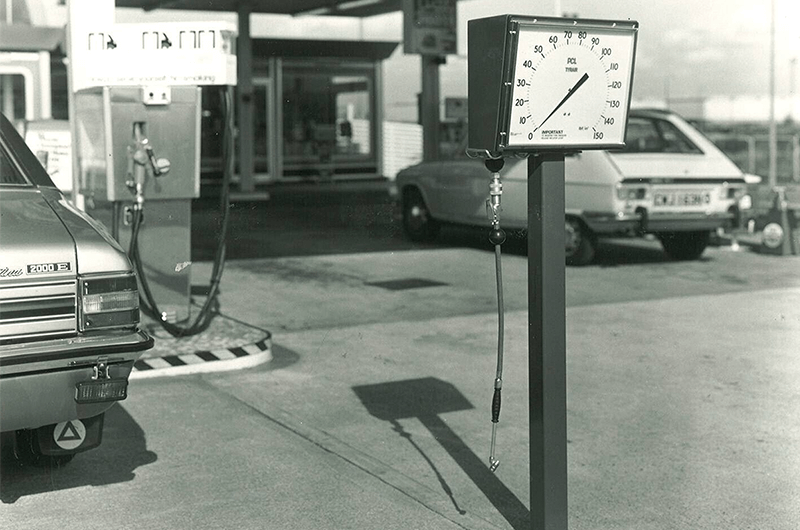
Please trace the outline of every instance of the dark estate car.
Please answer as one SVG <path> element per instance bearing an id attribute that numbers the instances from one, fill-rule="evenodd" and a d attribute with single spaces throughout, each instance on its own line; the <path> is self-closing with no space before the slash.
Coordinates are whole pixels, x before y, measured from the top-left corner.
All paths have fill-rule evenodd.
<path id="1" fill-rule="evenodd" d="M 126 398 L 129 374 L 140 353 L 153 346 L 153 339 L 139 329 L 139 301 L 136 277 L 125 253 L 101 225 L 68 203 L 9 121 L 0 114 L 0 427 L 4 451 L 10 447 L 18 457 L 35 463 L 68 461 L 78 452 L 98 446 L 101 441 L 104 412 L 117 401 Z"/>

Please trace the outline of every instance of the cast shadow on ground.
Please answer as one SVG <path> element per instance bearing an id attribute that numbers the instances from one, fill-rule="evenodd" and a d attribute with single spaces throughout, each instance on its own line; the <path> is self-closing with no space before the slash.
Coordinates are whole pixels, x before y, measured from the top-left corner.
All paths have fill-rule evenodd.
<path id="1" fill-rule="evenodd" d="M 445 492 L 459 513 L 464 514 L 447 482 L 433 462 L 414 441 L 410 433 L 404 431 L 399 419 L 416 418 L 425 426 L 464 472 L 476 485 L 503 517 L 516 529 L 530 528 L 530 512 L 527 508 L 486 465 L 441 418 L 440 414 L 474 408 L 468 400 L 451 384 L 436 378 L 423 378 L 352 387 L 354 391 L 369 413 L 379 419 L 389 422 L 393 430 L 410 442 L 432 468 Z"/>
<path id="2" fill-rule="evenodd" d="M 263 365 L 263 370 L 272 371 L 288 367 L 298 362 L 300 355 L 296 352 L 273 342 L 272 347 L 272 359 Z"/>
<path id="3" fill-rule="evenodd" d="M 15 503 L 20 498 L 41 493 L 85 486 L 100 486 L 130 481 L 135 478 L 135 471 L 138 467 L 150 464 L 157 460 L 157 454 L 147 449 L 145 433 L 121 404 L 117 404 L 107 411 L 105 416 L 102 442 L 99 447 L 76 455 L 72 461 L 59 467 L 45 467 L 23 466 L 18 461 L 6 458 L 0 461 L 0 501 L 5 504 Z"/>

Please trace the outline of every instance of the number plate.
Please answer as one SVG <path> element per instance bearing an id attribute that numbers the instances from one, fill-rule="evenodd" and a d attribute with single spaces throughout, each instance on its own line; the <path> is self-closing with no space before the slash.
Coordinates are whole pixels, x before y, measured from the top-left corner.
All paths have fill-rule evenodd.
<path id="1" fill-rule="evenodd" d="M 102 379 L 80 382 L 76 384 L 76 392 L 75 399 L 77 403 L 96 403 L 117 401 L 126 399 L 128 382 L 127 378 L 112 378 L 108 379 Z"/>
<path id="2" fill-rule="evenodd" d="M 654 192 L 654 207 L 691 207 L 704 206 L 710 204 L 711 200 L 711 192 L 704 191 L 700 192 Z"/>

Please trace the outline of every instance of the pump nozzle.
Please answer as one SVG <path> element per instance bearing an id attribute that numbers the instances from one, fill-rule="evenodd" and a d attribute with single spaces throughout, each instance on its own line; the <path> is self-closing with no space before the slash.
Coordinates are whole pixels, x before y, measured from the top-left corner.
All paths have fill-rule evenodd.
<path id="1" fill-rule="evenodd" d="M 149 163 L 154 176 L 159 177 L 169 172 L 170 164 L 169 160 L 165 158 L 156 158 L 154 150 L 148 139 L 145 135 L 145 122 L 134 122 L 134 130 L 133 128 L 135 147 L 136 152 L 134 155 L 134 159 L 138 164 L 145 165 L 145 163 Z"/>
<path id="2" fill-rule="evenodd" d="M 143 141 L 145 151 L 155 177 L 159 177 L 169 172 L 171 164 L 167 158 L 156 158 L 154 151 L 146 138 Z"/>
<path id="3" fill-rule="evenodd" d="M 492 402 L 492 430 L 489 461 L 490 469 L 493 473 L 499 467 L 500 461 L 495 458 L 496 434 L 497 423 L 499 422 L 499 418 L 501 405 L 501 398 L 502 380 L 499 375 L 495 380 L 493 397 Z"/>

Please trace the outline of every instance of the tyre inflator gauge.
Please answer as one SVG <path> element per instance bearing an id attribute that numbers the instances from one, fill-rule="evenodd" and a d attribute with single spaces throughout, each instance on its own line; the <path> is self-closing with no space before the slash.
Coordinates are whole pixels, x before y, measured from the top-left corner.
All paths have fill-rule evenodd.
<path id="1" fill-rule="evenodd" d="M 579 20 L 511 15 L 502 15 L 469 21 L 468 53 L 471 71 L 476 67 L 479 74 L 468 76 L 469 100 L 482 103 L 469 105 L 469 150 L 490 151 L 494 157 L 506 153 L 623 148 L 632 83 L 638 23 L 631 21 Z"/>
<path id="2" fill-rule="evenodd" d="M 541 275 L 529 277 L 529 310 L 541 334 L 535 347 L 529 333 L 529 361 L 556 367 L 566 354 L 561 346 L 544 352 L 545 321 L 543 308 L 531 294 L 531 284 L 540 290 L 544 285 L 560 284 L 562 274 L 545 265 L 563 264 L 563 253 L 557 254 L 558 238 L 551 237 L 557 225 L 563 226 L 564 155 L 568 152 L 623 148 L 631 97 L 638 23 L 630 20 L 622 21 L 502 15 L 468 21 L 468 156 L 485 158 L 485 166 L 491 175 L 487 212 L 492 225 L 489 239 L 495 248 L 498 307 L 497 367 L 491 409 L 492 428 L 489 464 L 492 473 L 500 466 L 495 454 L 497 425 L 500 417 L 503 362 L 504 309 L 501 262 L 501 245 L 506 239 L 500 223 L 502 185 L 499 174 L 506 156 L 524 157 L 533 154 L 528 162 L 529 238 L 529 262 L 535 255 Z M 548 385 L 547 413 L 541 395 L 536 407 L 550 426 L 563 431 L 566 443 L 566 411 L 558 408 L 566 399 L 565 381 L 553 374 L 553 384 Z M 549 444 L 544 451 L 555 459 L 548 465 L 566 475 L 565 449 Z M 565 490 L 557 497 L 552 497 L 544 511 L 561 510 L 566 502 Z M 550 300 L 554 314 L 564 309 L 564 292 L 553 292 Z M 529 373 L 529 389 L 536 385 L 543 389 L 541 375 L 548 370 Z M 545 459 L 542 452 L 531 459 L 532 469 L 544 470 Z M 548 333 L 549 344 L 557 345 L 557 330 Z M 543 448 L 544 437 L 537 427 L 536 445 Z M 536 482 L 536 490 L 542 492 L 542 483 Z M 536 504 L 548 503 L 537 497 Z M 532 507 L 534 483 L 532 478 Z"/>

